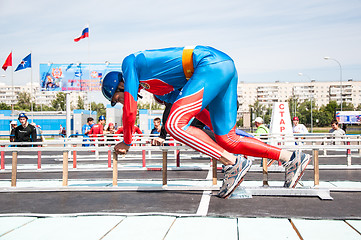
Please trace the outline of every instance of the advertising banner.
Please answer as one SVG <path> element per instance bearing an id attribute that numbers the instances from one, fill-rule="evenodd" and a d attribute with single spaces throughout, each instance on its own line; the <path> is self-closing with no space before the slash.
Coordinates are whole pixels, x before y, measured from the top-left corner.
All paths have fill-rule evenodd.
<path id="1" fill-rule="evenodd" d="M 337 111 L 336 114 L 336 120 L 339 122 L 337 123 L 354 124 L 361 124 L 361 111 Z"/>
<path id="2" fill-rule="evenodd" d="M 85 64 L 81 63 L 59 64 L 52 64 L 40 64 L 39 70 L 40 74 L 40 85 L 41 91 L 101 91 L 101 82 L 105 74 L 111 71 L 121 71 L 121 63 L 97 64 Z"/>

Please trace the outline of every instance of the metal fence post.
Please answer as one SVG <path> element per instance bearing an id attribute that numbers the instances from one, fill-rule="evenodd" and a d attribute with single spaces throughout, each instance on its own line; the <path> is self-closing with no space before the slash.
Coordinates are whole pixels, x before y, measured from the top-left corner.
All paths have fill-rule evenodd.
<path id="1" fill-rule="evenodd" d="M 116 186 L 118 186 L 118 156 L 114 151 L 113 153 L 113 187 Z"/>
<path id="2" fill-rule="evenodd" d="M 262 158 L 263 175 L 263 186 L 269 186 L 268 181 L 268 170 L 267 161 L 268 159 L 266 158 Z"/>
<path id="3" fill-rule="evenodd" d="M 347 166 L 351 166 L 352 162 L 351 157 L 351 149 L 347 149 L 346 156 L 347 154 Z M 347 145 L 350 145 L 350 143 L 348 140 Z"/>
<path id="4" fill-rule="evenodd" d="M 217 185 L 217 160 L 215 158 L 211 158 L 212 164 L 212 183 L 213 185 Z"/>
<path id="5" fill-rule="evenodd" d="M 63 180 L 62 185 L 64 186 L 68 186 L 68 151 L 63 151 Z"/>
<path id="6" fill-rule="evenodd" d="M 16 187 L 17 175 L 17 161 L 18 153 L 16 152 L 12 152 L 12 170 L 11 183 L 11 187 Z"/>
<path id="7" fill-rule="evenodd" d="M 162 172 L 163 186 L 167 185 L 167 156 L 168 150 L 163 150 L 163 163 Z"/>
<path id="8" fill-rule="evenodd" d="M 314 149 L 313 151 L 314 167 L 314 186 L 318 186 L 319 184 L 319 151 L 318 149 Z"/>

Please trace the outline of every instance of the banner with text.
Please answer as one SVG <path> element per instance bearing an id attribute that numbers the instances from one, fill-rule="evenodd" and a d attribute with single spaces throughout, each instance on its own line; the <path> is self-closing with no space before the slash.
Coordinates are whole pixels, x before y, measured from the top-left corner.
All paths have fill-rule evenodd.
<path id="1" fill-rule="evenodd" d="M 361 111 L 337 111 L 336 114 L 336 120 L 339 122 L 337 123 L 354 124 L 361 124 Z"/>
<path id="2" fill-rule="evenodd" d="M 290 114 L 289 109 L 288 102 L 275 102 L 273 106 L 272 116 L 270 126 L 270 132 L 274 137 L 271 142 L 271 145 L 294 145 L 295 143 L 290 141 L 293 141 L 294 139 L 292 126 Z"/>
<path id="3" fill-rule="evenodd" d="M 49 63 L 47 64 L 40 64 L 39 70 L 40 74 L 40 85 L 41 91 L 101 91 L 101 84 L 102 80 L 106 73 L 113 71 L 121 71 L 121 64 L 117 63 L 101 64 L 102 63 L 96 64 L 71 63 L 69 64 L 53 64 Z"/>

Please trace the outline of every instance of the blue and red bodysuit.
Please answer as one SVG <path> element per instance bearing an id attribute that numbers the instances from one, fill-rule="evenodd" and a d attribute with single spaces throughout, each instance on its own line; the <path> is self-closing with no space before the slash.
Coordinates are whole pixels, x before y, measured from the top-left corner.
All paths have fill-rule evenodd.
<path id="1" fill-rule="evenodd" d="M 193 49 L 192 58 L 194 72 L 188 80 L 182 65 L 183 47 L 141 51 L 128 56 L 123 60 L 122 67 L 124 82 L 124 102 L 123 111 L 124 143 L 130 145 L 132 141 L 132 134 L 137 112 L 137 95 L 139 90 L 143 89 L 153 94 L 159 99 L 165 102 L 173 103 L 166 125 L 167 132 L 177 140 L 215 159 L 219 159 L 225 150 L 232 153 L 258 157 L 263 157 L 278 160 L 281 149 L 266 144 L 254 138 L 240 136 L 235 133 L 237 112 L 237 85 L 238 79 L 237 72 L 232 59 L 224 53 L 211 47 L 197 46 Z M 211 128 L 215 135 L 217 143 L 211 140 L 202 130 L 188 125 L 194 116 Z M 204 107 L 209 106 L 209 111 Z"/>

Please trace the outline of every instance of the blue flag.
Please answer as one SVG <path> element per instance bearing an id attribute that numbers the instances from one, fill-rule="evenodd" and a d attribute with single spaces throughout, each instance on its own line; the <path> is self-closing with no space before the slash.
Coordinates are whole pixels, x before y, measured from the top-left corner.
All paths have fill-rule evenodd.
<path id="1" fill-rule="evenodd" d="M 31 68 L 31 54 L 30 54 L 24 58 L 18 66 L 15 71 L 22 70 L 22 69 Z"/>

